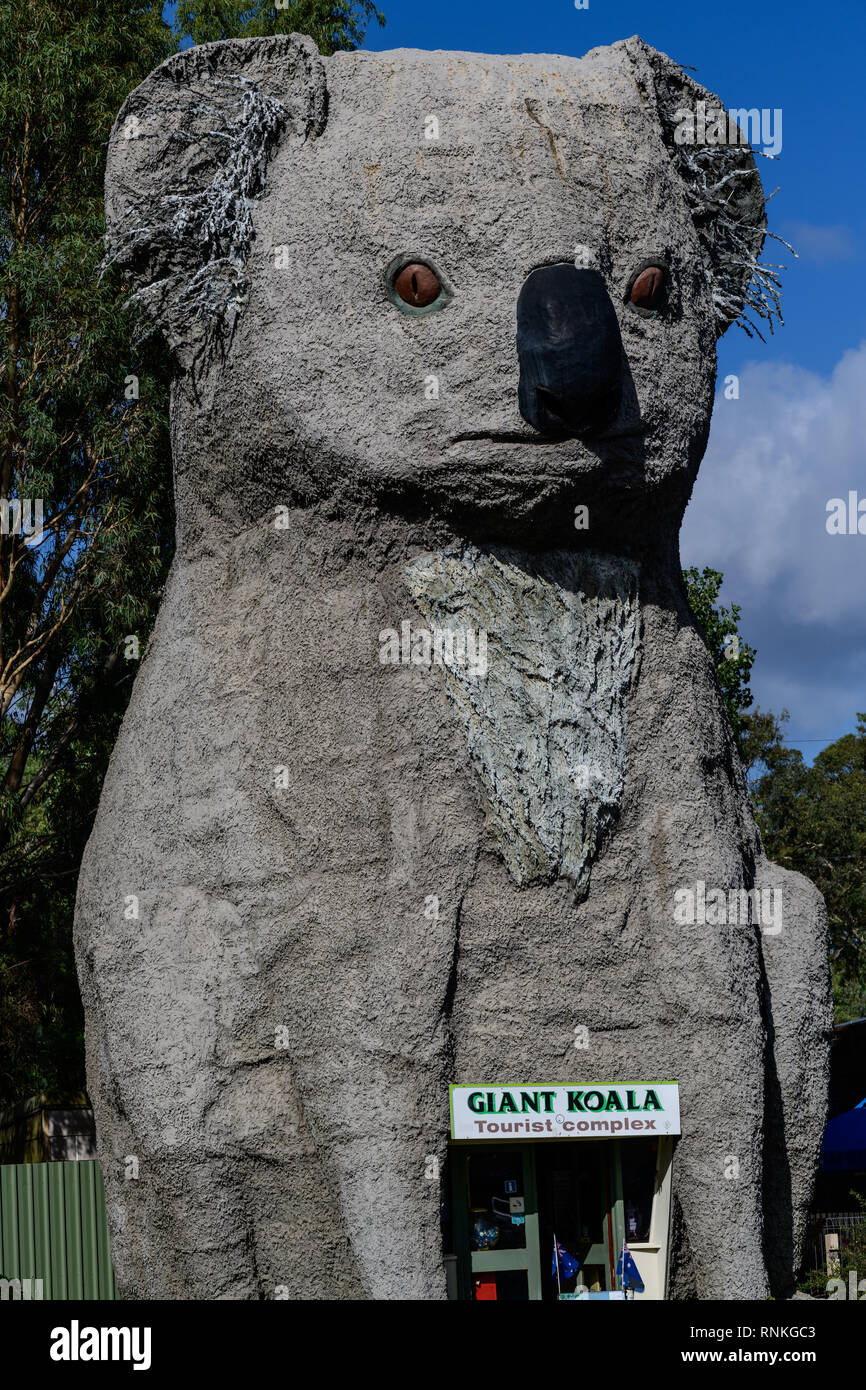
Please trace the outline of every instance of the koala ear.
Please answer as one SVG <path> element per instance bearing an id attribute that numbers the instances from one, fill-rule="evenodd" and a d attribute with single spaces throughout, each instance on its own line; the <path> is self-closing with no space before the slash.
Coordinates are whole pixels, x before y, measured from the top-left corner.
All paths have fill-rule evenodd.
<path id="1" fill-rule="evenodd" d="M 717 97 L 691 79 L 676 63 L 635 36 L 623 43 L 641 98 L 655 108 L 663 141 L 676 166 L 696 228 L 711 291 L 719 337 L 735 321 L 750 335 L 763 336 L 749 314 L 765 321 L 772 333 L 774 318 L 781 322 L 779 266 L 758 264 L 767 231 L 764 194 L 752 151 Z M 707 113 L 721 113 L 729 140 L 733 132 L 736 143 L 695 143 L 695 114 L 700 101 Z"/>
<path id="2" fill-rule="evenodd" d="M 118 264 L 133 287 L 132 298 L 163 333 L 182 366 L 192 369 L 228 343 L 248 290 L 245 266 L 253 237 L 253 208 L 264 192 L 268 161 L 278 142 L 302 141 L 324 130 L 327 100 L 324 68 L 315 44 L 304 36 L 293 34 L 213 43 L 189 49 L 165 61 L 127 98 L 110 135 L 106 175 L 107 263 Z"/>

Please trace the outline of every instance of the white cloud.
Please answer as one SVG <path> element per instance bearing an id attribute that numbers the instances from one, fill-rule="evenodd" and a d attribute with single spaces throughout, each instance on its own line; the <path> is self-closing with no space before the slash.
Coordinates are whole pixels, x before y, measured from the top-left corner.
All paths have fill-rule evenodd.
<path id="1" fill-rule="evenodd" d="M 866 643 L 866 536 L 829 536 L 826 530 L 828 500 L 855 490 L 866 499 L 866 343 L 844 355 L 829 380 L 794 365 L 749 364 L 740 375 L 738 400 L 717 399 L 709 445 L 684 522 L 681 544 L 684 565 L 711 565 L 725 572 L 725 593 L 743 606 L 772 604 L 777 618 L 794 626 L 819 624 L 836 629 L 842 627 Z"/>
<path id="2" fill-rule="evenodd" d="M 786 222 L 783 229 L 786 240 L 790 242 L 800 259 L 818 264 L 829 264 L 853 260 L 857 254 L 857 243 L 850 229 L 842 225 L 821 226 L 805 222 Z"/>

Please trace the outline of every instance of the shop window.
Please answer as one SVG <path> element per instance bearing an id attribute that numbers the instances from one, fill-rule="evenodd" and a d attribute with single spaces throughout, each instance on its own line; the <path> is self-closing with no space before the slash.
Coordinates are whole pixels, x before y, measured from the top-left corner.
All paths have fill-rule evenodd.
<path id="1" fill-rule="evenodd" d="M 469 1193 L 470 1221 L 469 1227 L 470 1249 L 474 1251 L 526 1249 L 526 1239 L 522 1153 L 512 1148 L 486 1148 L 469 1153 L 467 1170 Z"/>
<path id="2" fill-rule="evenodd" d="M 443 1204 L 443 1240 L 450 1297 L 481 1301 L 549 1301 L 589 1294 L 602 1299 L 617 1291 L 616 1264 L 624 1239 L 639 1248 L 651 1245 L 653 1205 L 657 1187 L 658 1141 L 647 1139 L 458 1144 L 452 1147 L 449 1158 L 448 1194 Z M 653 1288 L 652 1297 L 663 1297 L 667 1216 L 660 1215 L 666 1229 L 655 1233 L 660 1248 L 643 1250 L 636 1263 Z M 565 1256 L 554 1258 L 554 1244 Z"/>
<path id="3" fill-rule="evenodd" d="M 621 1145 L 621 1164 L 624 1207 L 625 1235 L 626 1240 L 633 1243 L 646 1243 L 650 1240 L 652 1208 L 656 1185 L 657 1151 L 657 1141 L 648 1139 L 641 1142 L 625 1143 Z"/>

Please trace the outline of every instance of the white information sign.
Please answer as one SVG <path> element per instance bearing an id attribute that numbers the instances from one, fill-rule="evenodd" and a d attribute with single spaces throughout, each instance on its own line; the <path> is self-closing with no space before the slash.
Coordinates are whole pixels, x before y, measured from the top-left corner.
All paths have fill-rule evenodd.
<path id="1" fill-rule="evenodd" d="M 619 1138 L 680 1135 L 678 1083 L 626 1083 L 518 1084 L 496 1085 L 451 1085 L 451 1137 L 456 1140 L 524 1140 L 594 1138 Z"/>

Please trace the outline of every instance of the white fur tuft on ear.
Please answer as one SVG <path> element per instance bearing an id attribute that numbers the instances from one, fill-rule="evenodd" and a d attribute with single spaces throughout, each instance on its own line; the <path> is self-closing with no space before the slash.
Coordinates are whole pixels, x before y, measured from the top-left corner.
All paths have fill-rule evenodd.
<path id="1" fill-rule="evenodd" d="M 117 264 L 133 285 L 132 301 L 143 309 L 142 332 L 159 327 L 182 364 L 191 371 L 227 347 L 249 288 L 245 268 L 254 235 L 253 210 L 265 190 L 267 164 L 280 139 L 289 134 L 302 140 L 324 128 L 326 103 L 324 69 L 314 44 L 298 35 L 208 44 L 174 56 L 154 72 L 126 101 L 112 132 L 106 178 L 107 238 L 106 265 Z"/>
<path id="2" fill-rule="evenodd" d="M 655 103 L 664 142 L 676 166 L 694 220 L 711 289 L 719 337 L 734 322 L 748 334 L 763 337 L 755 318 L 773 331 L 774 320 L 781 322 L 781 264 L 761 264 L 759 260 L 766 236 L 782 241 L 767 229 L 764 193 L 752 151 L 718 98 L 694 81 L 672 60 L 635 37 L 624 42 L 642 97 Z M 700 105 L 720 115 L 735 137 L 719 143 L 687 141 L 681 139 L 683 118 Z"/>

